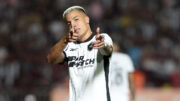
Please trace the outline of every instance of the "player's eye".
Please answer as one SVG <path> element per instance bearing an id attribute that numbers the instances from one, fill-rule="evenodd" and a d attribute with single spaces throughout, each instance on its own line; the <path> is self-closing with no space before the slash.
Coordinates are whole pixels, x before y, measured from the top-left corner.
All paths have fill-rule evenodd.
<path id="1" fill-rule="evenodd" d="M 80 19 L 76 18 L 75 21 L 78 21 Z"/>

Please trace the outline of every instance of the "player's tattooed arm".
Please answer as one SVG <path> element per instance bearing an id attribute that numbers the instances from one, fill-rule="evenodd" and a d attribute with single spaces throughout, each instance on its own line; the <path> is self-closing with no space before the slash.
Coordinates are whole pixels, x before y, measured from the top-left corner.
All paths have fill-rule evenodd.
<path id="1" fill-rule="evenodd" d="M 57 64 L 63 62 L 65 58 L 65 56 L 63 52 L 63 51 L 66 46 L 68 42 L 75 42 L 77 40 L 77 36 L 74 32 L 72 28 L 67 35 L 66 35 L 53 46 L 50 51 L 47 57 L 48 61 L 48 63 L 53 64 Z"/>
<path id="2" fill-rule="evenodd" d="M 48 61 L 48 63 L 52 64 L 56 64 L 64 61 L 65 56 L 64 55 L 63 51 L 67 44 L 67 39 L 65 35 L 61 40 L 58 40 L 60 41 L 56 43 L 51 49 L 47 57 Z"/>
<path id="3" fill-rule="evenodd" d="M 98 33 L 100 33 L 100 29 L 99 26 L 96 30 L 96 41 L 91 44 L 93 44 L 93 48 L 95 49 L 99 49 L 102 54 L 105 55 L 110 55 L 112 53 L 113 49 L 114 48 L 110 45 L 104 42 L 104 37 Z"/>

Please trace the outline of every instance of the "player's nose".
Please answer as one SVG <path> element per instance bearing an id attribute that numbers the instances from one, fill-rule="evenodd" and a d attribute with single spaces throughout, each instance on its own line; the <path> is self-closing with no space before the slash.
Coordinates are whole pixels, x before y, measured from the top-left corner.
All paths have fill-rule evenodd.
<path id="1" fill-rule="evenodd" d="M 73 20 L 71 23 L 72 28 L 75 28 L 77 25 Z"/>

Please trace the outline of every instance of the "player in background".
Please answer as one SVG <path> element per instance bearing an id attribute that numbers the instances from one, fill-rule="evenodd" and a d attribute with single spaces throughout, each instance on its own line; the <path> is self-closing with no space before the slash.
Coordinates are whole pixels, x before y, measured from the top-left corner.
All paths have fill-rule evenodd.
<path id="1" fill-rule="evenodd" d="M 83 7 L 77 6 L 73 6 L 66 9 L 63 14 L 63 17 L 67 24 L 69 28 L 69 33 L 65 34 L 63 38 L 53 46 L 47 57 L 48 61 L 48 63 L 55 64 L 61 63 L 64 62 L 68 62 L 69 78 L 69 101 L 111 101 L 109 91 L 109 82 L 108 78 L 109 72 L 109 65 L 110 57 L 113 51 L 113 44 L 112 40 L 107 33 L 102 33 L 100 35 L 100 30 L 99 26 L 96 30 L 96 32 L 92 32 L 91 28 L 89 24 L 90 20 L 86 13 L 85 9 Z"/>
<path id="2" fill-rule="evenodd" d="M 119 51 L 119 47 L 116 42 L 115 44 L 114 42 L 114 51 L 111 58 L 110 71 L 109 77 L 110 83 L 110 91 L 111 101 L 135 101 L 135 89 L 134 80 L 133 76 L 134 68 L 133 64 L 129 56 L 126 54 L 118 52 Z"/>

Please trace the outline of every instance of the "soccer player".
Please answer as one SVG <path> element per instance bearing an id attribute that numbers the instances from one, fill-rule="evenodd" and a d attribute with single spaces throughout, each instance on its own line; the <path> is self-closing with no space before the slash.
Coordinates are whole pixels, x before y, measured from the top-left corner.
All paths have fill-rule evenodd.
<path id="1" fill-rule="evenodd" d="M 111 101 L 135 101 L 135 93 L 134 80 L 133 76 L 134 68 L 133 64 L 129 56 L 126 54 L 118 52 L 119 48 L 119 47 L 115 42 L 114 45 L 114 51 L 111 57 L 111 59 L 110 64 L 111 62 L 110 69 L 109 77 L 110 83 L 110 89 Z"/>
<path id="2" fill-rule="evenodd" d="M 69 32 L 53 46 L 50 52 L 47 57 L 48 59 L 48 63 L 55 64 L 56 64 L 68 61 L 69 77 L 69 84 L 70 94 L 69 101 L 110 101 L 109 87 L 108 83 L 109 65 L 110 57 L 112 53 L 113 49 L 113 44 L 112 40 L 107 33 L 102 33 L 100 35 L 100 30 L 99 26 L 94 34 L 92 31 L 89 24 L 90 20 L 84 8 L 80 6 L 73 6 L 68 8 L 64 11 L 63 16 L 64 20 L 66 21 L 69 28 Z"/>

